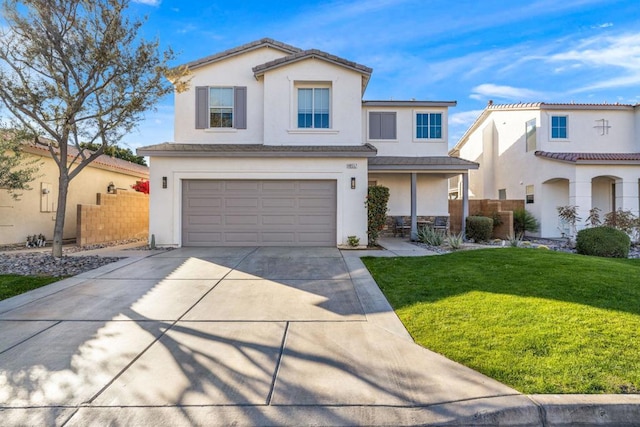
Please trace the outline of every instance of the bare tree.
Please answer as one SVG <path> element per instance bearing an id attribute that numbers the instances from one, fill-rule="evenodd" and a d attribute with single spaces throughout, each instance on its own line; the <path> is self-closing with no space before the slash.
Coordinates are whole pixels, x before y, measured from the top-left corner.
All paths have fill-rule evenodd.
<path id="1" fill-rule="evenodd" d="M 48 149 L 59 167 L 58 197 L 56 217 L 53 236 L 53 256 L 62 256 L 62 240 L 69 183 L 89 164 L 103 153 L 105 148 L 115 144 L 136 125 L 144 112 L 150 109 L 165 95 L 172 91 L 173 87 L 165 77 L 182 82 L 185 75 L 182 70 L 170 70 L 166 64 L 175 57 L 171 49 L 160 53 L 158 40 L 147 41 L 138 36 L 142 21 L 129 19 L 125 13 L 129 0 L 2 0 L 2 8 L 6 26 L 0 34 L 0 100 L 23 127 L 32 133 L 34 140 L 43 143 L 37 136 L 44 136 L 52 140 Z M 93 152 L 81 148 L 80 141 L 99 145 L 99 149 Z M 78 154 L 68 159 L 68 144 L 78 149 Z"/>

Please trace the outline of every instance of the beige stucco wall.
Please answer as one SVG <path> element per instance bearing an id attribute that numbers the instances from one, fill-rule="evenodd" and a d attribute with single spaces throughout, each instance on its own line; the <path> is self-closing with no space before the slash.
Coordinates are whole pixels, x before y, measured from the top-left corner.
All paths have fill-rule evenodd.
<path id="1" fill-rule="evenodd" d="M 297 62 L 269 71 L 264 76 L 265 105 L 264 110 L 264 143 L 268 145 L 358 145 L 362 143 L 362 138 L 360 122 L 361 118 L 362 77 L 360 73 L 313 58 Z M 330 86 L 330 110 L 329 129 L 297 129 L 297 89 L 300 84 L 307 84 L 311 87 Z"/>
<path id="2" fill-rule="evenodd" d="M 367 190 L 367 158 L 195 158 L 191 157 L 175 158 L 151 157 L 150 191 L 152 196 L 150 200 L 150 235 L 155 235 L 155 241 L 158 246 L 180 246 L 182 241 L 181 231 L 182 219 L 182 180 L 197 179 L 276 179 L 281 180 L 320 179 L 337 181 L 337 219 L 336 245 L 347 244 L 347 236 L 356 235 L 364 245 L 367 241 L 367 217 L 364 203 Z M 351 189 L 351 177 L 356 177 L 356 189 Z M 167 189 L 162 189 L 162 179 L 167 176 Z M 356 164 L 355 170 L 346 166 Z"/>
<path id="3" fill-rule="evenodd" d="M 378 156 L 447 156 L 448 148 L 448 108 L 444 107 L 415 108 L 398 106 L 393 108 L 371 107 L 361 108 L 362 126 L 362 132 L 364 137 L 364 141 L 373 145 L 378 149 Z M 397 138 L 394 140 L 382 140 L 370 139 L 368 134 L 369 124 L 369 112 L 396 112 L 396 134 Z M 415 138 L 416 125 L 415 120 L 417 113 L 442 113 L 442 139 L 437 139 L 419 140 Z"/>
<path id="4" fill-rule="evenodd" d="M 448 186 L 447 179 L 441 174 L 418 174 L 417 179 L 417 203 L 416 207 L 418 216 L 448 216 Z M 411 212 L 411 178 L 410 173 L 371 173 L 369 176 L 369 182 L 374 181 L 378 185 L 389 187 L 390 193 L 387 216 L 408 216 Z"/>
<path id="5" fill-rule="evenodd" d="M 43 233 L 47 240 L 52 240 L 58 191 L 58 170 L 57 166 L 52 158 L 37 156 L 41 159 L 40 176 L 30 183 L 32 190 L 24 191 L 20 200 L 16 201 L 11 198 L 6 190 L 0 190 L 0 244 L 9 244 L 25 242 L 28 235 Z M 84 169 L 76 178 L 71 181 L 68 194 L 64 233 L 63 239 L 71 239 L 76 237 L 77 204 L 96 204 L 96 193 L 106 192 L 108 184 L 112 181 L 118 189 L 133 191 L 130 186 L 134 185 L 136 181 L 146 177 L 142 175 L 135 176 L 122 172 L 115 172 L 90 166 Z M 42 194 L 43 185 L 50 189 L 50 193 L 46 195 Z"/>
<path id="6" fill-rule="evenodd" d="M 174 141 L 182 143 L 212 143 L 257 144 L 263 142 L 264 124 L 264 97 L 263 82 L 256 80 L 252 71 L 253 67 L 284 56 L 283 52 L 273 48 L 265 47 L 225 59 L 193 70 L 189 90 L 182 93 L 176 93 L 174 97 L 175 107 Z M 195 129 L 195 92 L 197 86 L 247 86 L 247 129 Z"/>

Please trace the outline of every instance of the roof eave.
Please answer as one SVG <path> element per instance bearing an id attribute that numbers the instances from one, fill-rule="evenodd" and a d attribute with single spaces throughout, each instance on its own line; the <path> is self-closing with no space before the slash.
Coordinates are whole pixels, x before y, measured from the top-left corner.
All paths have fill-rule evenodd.
<path id="1" fill-rule="evenodd" d="M 374 165 L 370 164 L 368 167 L 369 171 L 378 171 L 376 172 L 385 171 L 432 171 L 458 173 L 465 170 L 475 170 L 479 168 L 479 164 L 471 165 L 454 165 L 456 166 L 448 165 Z"/>
<path id="2" fill-rule="evenodd" d="M 252 42 L 205 57 L 180 65 L 186 67 L 192 70 L 229 58 L 236 56 L 255 50 L 265 47 L 273 48 L 288 54 L 294 54 L 302 51 L 300 49 L 274 40 L 269 38 L 265 38 Z"/>
<path id="3" fill-rule="evenodd" d="M 362 101 L 364 107 L 453 107 L 457 106 L 457 101 L 424 101 L 396 100 L 383 101 L 379 100 L 372 100 L 368 101 Z"/>

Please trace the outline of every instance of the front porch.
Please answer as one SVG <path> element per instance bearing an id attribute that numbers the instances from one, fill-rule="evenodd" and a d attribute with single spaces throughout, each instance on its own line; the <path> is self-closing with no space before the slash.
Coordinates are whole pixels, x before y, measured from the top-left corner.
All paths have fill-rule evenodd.
<path id="1" fill-rule="evenodd" d="M 465 225 L 464 220 L 469 213 L 468 202 L 468 174 L 470 169 L 477 169 L 479 164 L 458 158 L 443 156 L 432 157 L 375 157 L 369 158 L 369 185 L 381 185 L 389 188 L 390 196 L 387 217 L 408 217 L 410 221 L 409 238 L 416 240 L 420 221 L 426 223 L 430 221 L 434 223 L 439 216 L 449 218 L 448 195 L 448 179 L 458 175 L 462 176 L 462 189 L 463 211 L 461 228 L 464 232 Z M 450 226 L 447 220 L 447 228 Z"/>

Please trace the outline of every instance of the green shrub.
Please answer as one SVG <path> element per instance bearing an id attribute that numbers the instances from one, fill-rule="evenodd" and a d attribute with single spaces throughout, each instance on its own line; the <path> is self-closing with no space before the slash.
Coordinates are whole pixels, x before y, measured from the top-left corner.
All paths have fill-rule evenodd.
<path id="1" fill-rule="evenodd" d="M 532 232 L 537 232 L 539 229 L 539 224 L 536 218 L 530 212 L 525 209 L 517 209 L 513 211 L 513 223 L 514 231 L 515 235 L 524 235 L 525 231 Z"/>
<path id="2" fill-rule="evenodd" d="M 380 232 L 383 228 L 386 222 L 387 205 L 389 197 L 389 188 L 382 186 L 370 186 L 368 189 L 368 194 L 365 203 L 368 213 L 368 241 L 369 246 L 375 245 L 377 241 Z"/>
<path id="3" fill-rule="evenodd" d="M 581 229 L 577 234 L 576 243 L 576 249 L 578 254 L 615 258 L 627 258 L 630 247 L 630 237 L 624 232 L 615 228 L 606 226 Z"/>
<path id="4" fill-rule="evenodd" d="M 433 246 L 440 246 L 443 244 L 445 236 L 444 230 L 438 230 L 431 227 L 422 227 L 418 232 L 417 239 L 422 243 Z"/>
<path id="5" fill-rule="evenodd" d="M 472 239 L 476 242 L 484 241 L 488 241 L 490 239 L 493 232 L 493 219 L 488 217 L 480 216 L 470 216 L 466 218 L 466 235 L 468 239 Z"/>

